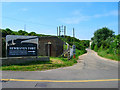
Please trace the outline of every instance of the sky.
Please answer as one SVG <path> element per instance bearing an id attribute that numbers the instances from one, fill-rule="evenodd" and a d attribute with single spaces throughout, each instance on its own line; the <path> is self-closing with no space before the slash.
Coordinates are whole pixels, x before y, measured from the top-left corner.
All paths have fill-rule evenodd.
<path id="1" fill-rule="evenodd" d="M 29 32 L 35 32 L 41 34 L 53 35 L 57 35 L 57 27 L 62 25 L 67 27 L 67 32 L 65 33 L 69 36 L 73 36 L 72 28 L 73 29 L 74 27 L 75 31 L 75 37 L 81 40 L 90 40 L 93 35 L 95 31 L 103 27 L 107 27 L 115 32 L 116 36 L 118 33 L 118 2 L 6 2 L 2 3 L 2 29 L 9 28 L 12 30 L 16 31 L 20 30 L 24 30 L 25 25 L 26 27 L 26 31 Z"/>

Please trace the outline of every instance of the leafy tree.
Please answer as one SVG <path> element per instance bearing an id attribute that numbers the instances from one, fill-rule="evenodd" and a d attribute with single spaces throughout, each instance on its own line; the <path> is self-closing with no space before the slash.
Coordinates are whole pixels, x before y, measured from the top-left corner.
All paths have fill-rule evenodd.
<path id="1" fill-rule="evenodd" d="M 34 36 L 38 35 L 34 32 L 31 32 L 27 35 Z"/>
<path id="2" fill-rule="evenodd" d="M 98 30 L 94 32 L 94 37 L 92 37 L 92 39 L 95 43 L 96 44 L 97 44 L 99 48 L 103 42 L 104 44 L 104 41 L 108 38 L 110 38 L 114 36 L 114 32 L 106 27 L 101 28 L 103 29 L 98 29 Z"/>
<path id="3" fill-rule="evenodd" d="M 19 35 L 28 35 L 28 33 L 26 31 L 20 30 L 18 32 Z"/>
<path id="4" fill-rule="evenodd" d="M 11 35 L 13 31 L 8 28 L 6 28 L 7 35 Z"/>
<path id="5" fill-rule="evenodd" d="M 2 30 L 2 37 L 6 37 L 7 33 L 7 31 L 3 29 Z"/>
<path id="6" fill-rule="evenodd" d="M 6 37 L 6 35 L 10 35 L 14 32 L 8 28 L 5 29 L 2 29 L 2 37 Z"/>

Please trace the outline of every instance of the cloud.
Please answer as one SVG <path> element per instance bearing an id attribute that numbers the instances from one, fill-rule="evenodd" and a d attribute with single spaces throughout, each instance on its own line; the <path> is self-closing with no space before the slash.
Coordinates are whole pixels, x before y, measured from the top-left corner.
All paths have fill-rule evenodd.
<path id="1" fill-rule="evenodd" d="M 79 10 L 77 10 L 73 12 L 72 15 L 74 16 L 70 17 L 63 18 L 57 19 L 63 23 L 68 24 L 79 24 L 81 22 L 90 20 L 94 18 L 98 18 L 110 16 L 117 16 L 118 15 L 118 11 L 116 10 L 111 11 L 107 13 L 101 14 L 91 15 L 93 16 L 82 15 Z"/>
<path id="2" fill-rule="evenodd" d="M 114 10 L 112 11 L 108 14 L 115 16 L 119 15 L 118 14 L 118 10 Z"/>
<path id="3" fill-rule="evenodd" d="M 78 24 L 83 21 L 87 21 L 89 18 L 89 16 L 82 16 L 78 17 L 74 17 L 62 18 L 58 20 L 62 22 L 62 23 L 71 24 Z"/>
<path id="4" fill-rule="evenodd" d="M 27 8 L 23 8 L 20 10 L 24 11 L 28 11 L 28 9 Z"/>
<path id="5" fill-rule="evenodd" d="M 80 10 L 76 10 L 71 13 L 74 15 L 80 15 Z"/>
<path id="6" fill-rule="evenodd" d="M 97 18 L 109 16 L 117 16 L 118 15 L 118 11 L 116 10 L 114 10 L 107 13 L 101 14 L 99 14 L 93 15 L 94 18 Z"/>

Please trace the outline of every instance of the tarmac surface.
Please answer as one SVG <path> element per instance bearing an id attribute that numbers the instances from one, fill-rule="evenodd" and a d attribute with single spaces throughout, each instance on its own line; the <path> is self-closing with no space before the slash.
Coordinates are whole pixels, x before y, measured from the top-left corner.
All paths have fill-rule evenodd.
<path id="1" fill-rule="evenodd" d="M 99 56 L 93 51 L 89 49 L 86 50 L 89 51 L 85 54 L 79 57 L 78 63 L 72 66 L 68 67 L 61 68 L 44 71 L 2 71 L 2 79 L 7 79 L 4 81 L 2 81 L 2 88 L 118 88 L 118 82 L 120 82 L 120 79 L 118 79 L 118 62 L 116 61 L 106 59 Z"/>

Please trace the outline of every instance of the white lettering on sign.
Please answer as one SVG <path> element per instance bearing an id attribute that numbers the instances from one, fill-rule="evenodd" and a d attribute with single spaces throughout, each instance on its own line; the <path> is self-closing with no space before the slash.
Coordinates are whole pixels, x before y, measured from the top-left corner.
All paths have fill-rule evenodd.
<path id="1" fill-rule="evenodd" d="M 37 48 L 35 47 L 27 47 L 29 48 L 25 47 L 9 47 L 10 50 L 21 50 L 21 49 L 25 50 L 30 49 L 31 50 L 35 50 Z"/>

